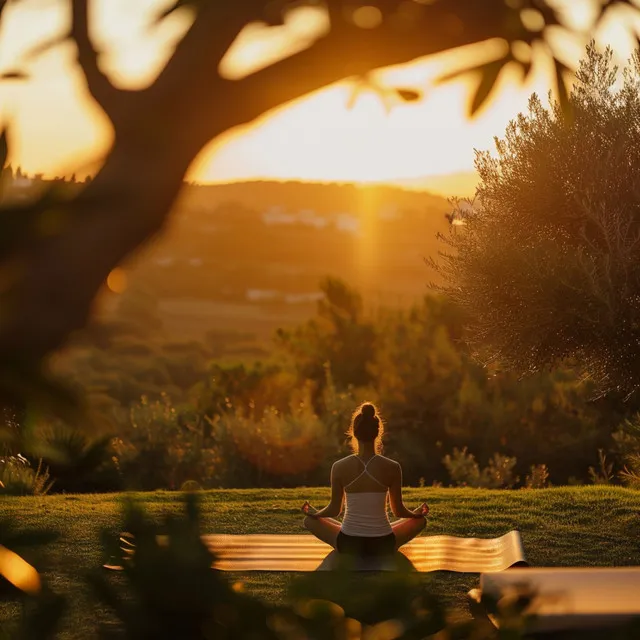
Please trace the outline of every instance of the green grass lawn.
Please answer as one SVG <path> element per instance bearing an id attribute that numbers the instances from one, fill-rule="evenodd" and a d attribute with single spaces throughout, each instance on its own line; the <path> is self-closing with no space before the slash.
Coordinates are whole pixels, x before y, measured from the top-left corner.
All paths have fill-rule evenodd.
<path id="1" fill-rule="evenodd" d="M 516 528 L 521 532 L 527 560 L 534 566 L 605 566 L 640 565 L 638 518 L 640 511 L 640 492 L 610 487 L 582 487 L 527 491 L 490 491 L 467 489 L 408 489 L 405 500 L 410 505 L 426 499 L 432 509 L 425 535 L 442 533 L 463 536 L 494 537 Z M 61 533 L 58 541 L 28 557 L 44 574 L 54 590 L 67 596 L 70 603 L 61 638 L 76 639 L 94 637 L 96 624 L 109 619 L 109 612 L 94 601 L 83 575 L 102 561 L 99 533 L 104 527 L 116 532 L 120 529 L 121 495 L 65 495 L 39 498 L 4 498 L 0 503 L 0 518 L 12 518 L 20 527 L 51 528 Z M 300 489 L 282 490 L 222 490 L 201 493 L 205 532 L 236 533 L 302 533 L 300 509 L 305 498 L 318 507 L 328 502 L 328 489 Z M 454 606 L 464 609 L 466 592 L 478 583 L 478 575 L 443 573 L 424 574 L 423 579 Z M 241 577 L 249 591 L 271 601 L 283 601 L 292 574 L 266 573 L 247 573 Z M 178 495 L 164 492 L 135 495 L 144 504 L 149 515 L 159 520 L 167 513 L 179 513 L 182 507 Z M 17 604 L 0 604 L 0 624 L 18 613 Z"/>

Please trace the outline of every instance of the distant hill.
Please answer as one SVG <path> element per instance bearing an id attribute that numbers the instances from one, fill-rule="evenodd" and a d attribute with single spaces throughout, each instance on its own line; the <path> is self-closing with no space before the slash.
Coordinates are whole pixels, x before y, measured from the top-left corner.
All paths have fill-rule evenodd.
<path id="1" fill-rule="evenodd" d="M 457 196 L 458 197 L 474 197 L 479 180 L 479 175 L 474 171 L 451 174 L 438 176 L 431 176 L 423 178 L 409 180 L 399 181 L 398 185 L 407 189 L 411 189 L 429 192 L 436 195 L 447 197 Z"/>
<path id="2" fill-rule="evenodd" d="M 131 288 L 129 298 L 136 290 L 157 301 L 157 310 L 164 325 L 177 335 L 198 337 L 211 330 L 236 330 L 263 336 L 271 335 L 276 328 L 303 321 L 315 312 L 319 281 L 328 274 L 339 277 L 362 291 L 368 306 L 407 304 L 428 293 L 427 285 L 434 275 L 425 264 L 424 257 L 435 256 L 442 247 L 436 239 L 437 232 L 446 232 L 448 225 L 444 215 L 451 208 L 445 199 L 427 193 L 386 186 L 364 186 L 287 182 L 249 182 L 219 185 L 188 185 L 185 190 L 165 231 L 127 264 Z"/>
<path id="3" fill-rule="evenodd" d="M 320 214 L 348 213 L 359 214 L 368 214 L 379 211 L 423 211 L 427 209 L 445 212 L 449 208 L 445 198 L 430 193 L 384 185 L 357 185 L 349 183 L 318 183 L 283 181 L 252 181 L 224 184 L 193 184 L 186 187 L 182 200 L 186 205 L 202 207 L 215 207 L 223 204 L 234 203 L 261 211 L 278 206 L 290 211 L 313 210 Z"/>

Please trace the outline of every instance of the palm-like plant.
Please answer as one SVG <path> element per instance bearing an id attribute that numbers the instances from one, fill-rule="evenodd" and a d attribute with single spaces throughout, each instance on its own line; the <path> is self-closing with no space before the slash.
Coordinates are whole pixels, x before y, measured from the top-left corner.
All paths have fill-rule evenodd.
<path id="1" fill-rule="evenodd" d="M 111 447 L 111 435 L 105 435 L 92 438 L 84 433 L 61 425 L 55 425 L 45 435 L 49 452 L 44 459 L 55 482 L 55 490 L 73 493 L 79 493 L 119 489 L 119 476 Z"/>

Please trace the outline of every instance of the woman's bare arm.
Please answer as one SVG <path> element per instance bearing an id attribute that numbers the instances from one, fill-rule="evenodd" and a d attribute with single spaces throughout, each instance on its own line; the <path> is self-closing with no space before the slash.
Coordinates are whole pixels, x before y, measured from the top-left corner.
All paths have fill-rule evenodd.
<path id="1" fill-rule="evenodd" d="M 389 486 L 389 496 L 391 508 L 393 515 L 400 518 L 419 518 L 423 517 L 422 511 L 417 513 L 408 509 L 404 504 L 402 494 L 402 470 L 400 465 L 396 463 L 392 475 L 392 480 Z"/>
<path id="2" fill-rule="evenodd" d="M 330 518 L 339 516 L 342 511 L 343 501 L 343 487 L 342 482 L 339 480 L 335 462 L 331 470 L 331 499 L 329 504 L 324 508 L 318 511 L 312 513 L 308 511 L 307 515 L 314 518 Z"/>

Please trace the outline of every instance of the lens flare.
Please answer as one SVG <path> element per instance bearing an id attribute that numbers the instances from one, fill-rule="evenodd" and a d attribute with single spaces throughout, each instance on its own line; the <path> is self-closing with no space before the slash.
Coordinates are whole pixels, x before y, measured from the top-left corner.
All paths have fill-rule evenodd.
<path id="1" fill-rule="evenodd" d="M 0 545 L 0 574 L 13 585 L 24 592 L 33 595 L 38 593 L 41 588 L 41 583 L 39 575 L 35 569 L 17 554 Z"/>
<path id="2" fill-rule="evenodd" d="M 379 26 L 383 20 L 382 12 L 376 6 L 363 6 L 355 10 L 352 15 L 352 20 L 357 27 L 364 29 L 373 29 Z"/>
<path id="3" fill-rule="evenodd" d="M 108 289 L 112 292 L 116 294 L 121 294 L 126 290 L 128 282 L 127 276 L 125 271 L 121 268 L 116 268 L 111 271 L 108 277 L 106 282 Z"/>

